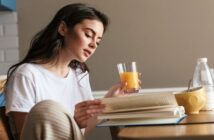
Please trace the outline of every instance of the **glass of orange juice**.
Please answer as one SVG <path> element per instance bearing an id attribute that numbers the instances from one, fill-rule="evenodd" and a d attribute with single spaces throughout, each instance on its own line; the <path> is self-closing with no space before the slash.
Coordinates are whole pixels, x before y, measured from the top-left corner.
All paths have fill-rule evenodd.
<path id="1" fill-rule="evenodd" d="M 124 84 L 124 91 L 129 93 L 134 92 L 138 92 L 140 87 L 139 84 L 139 74 L 137 70 L 137 67 L 136 62 L 131 62 L 131 64 L 127 65 L 129 64 L 121 63 L 117 64 L 118 69 L 120 77 L 121 82 Z"/>

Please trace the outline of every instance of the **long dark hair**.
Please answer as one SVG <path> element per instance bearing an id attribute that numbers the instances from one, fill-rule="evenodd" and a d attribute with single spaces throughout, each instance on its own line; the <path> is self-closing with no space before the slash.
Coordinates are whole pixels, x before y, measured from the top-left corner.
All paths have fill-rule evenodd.
<path id="1" fill-rule="evenodd" d="M 101 21 L 104 27 L 105 32 L 109 22 L 108 21 L 108 17 L 104 14 L 94 8 L 89 6 L 85 4 L 78 3 L 76 4 L 71 4 L 64 7 L 60 9 L 50 23 L 42 30 L 35 35 L 31 41 L 30 48 L 27 54 L 23 60 L 16 64 L 10 67 L 7 74 L 8 78 L 8 79 L 17 68 L 24 63 L 28 63 L 43 64 L 49 62 L 54 59 L 58 58 L 60 50 L 64 47 L 64 38 L 58 32 L 58 28 L 61 22 L 63 21 L 71 31 L 77 23 L 78 24 L 79 23 L 86 19 L 95 19 Z M 72 60 L 69 65 L 69 66 L 74 69 L 79 68 L 83 71 L 81 72 L 89 71 L 89 70 L 86 64 L 78 61 L 76 60 Z"/>

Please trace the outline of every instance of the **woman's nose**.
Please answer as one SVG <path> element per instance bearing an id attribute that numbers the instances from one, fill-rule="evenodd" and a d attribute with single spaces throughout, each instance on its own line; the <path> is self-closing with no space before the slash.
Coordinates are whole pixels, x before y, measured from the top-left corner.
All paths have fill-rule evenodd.
<path id="1" fill-rule="evenodd" d="M 91 48 L 96 49 L 97 48 L 97 44 L 96 41 L 92 41 L 89 45 Z"/>

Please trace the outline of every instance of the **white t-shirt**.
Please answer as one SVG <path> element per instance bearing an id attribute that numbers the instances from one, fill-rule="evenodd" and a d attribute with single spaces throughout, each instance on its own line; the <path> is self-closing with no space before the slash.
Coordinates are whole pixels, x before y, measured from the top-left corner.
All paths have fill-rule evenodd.
<path id="1" fill-rule="evenodd" d="M 44 100 L 53 100 L 58 102 L 62 105 L 72 114 L 74 113 L 74 108 L 76 104 L 82 101 L 87 100 L 93 99 L 93 98 L 89 81 L 89 76 L 87 72 L 83 73 L 82 74 L 80 69 L 76 70 L 70 69 L 70 70 L 66 78 L 59 77 L 53 73 L 39 65 L 26 63 L 19 66 L 17 70 L 13 73 L 11 78 L 10 78 L 6 92 L 6 113 L 12 111 L 25 112 L 29 112 L 32 107 L 37 103 Z"/>

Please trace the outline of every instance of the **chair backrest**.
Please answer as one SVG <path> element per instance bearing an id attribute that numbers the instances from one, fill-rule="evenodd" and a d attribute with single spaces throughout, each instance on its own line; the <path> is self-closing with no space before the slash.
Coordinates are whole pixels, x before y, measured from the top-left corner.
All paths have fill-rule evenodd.
<path id="1" fill-rule="evenodd" d="M 9 117 L 5 115 L 5 106 L 1 106 L 3 107 L 0 107 L 0 116 L 2 117 L 0 117 L 3 123 L 3 127 L 5 128 L 7 135 L 9 139 L 10 140 L 15 140 L 13 136 L 12 132 L 10 128 Z"/>

